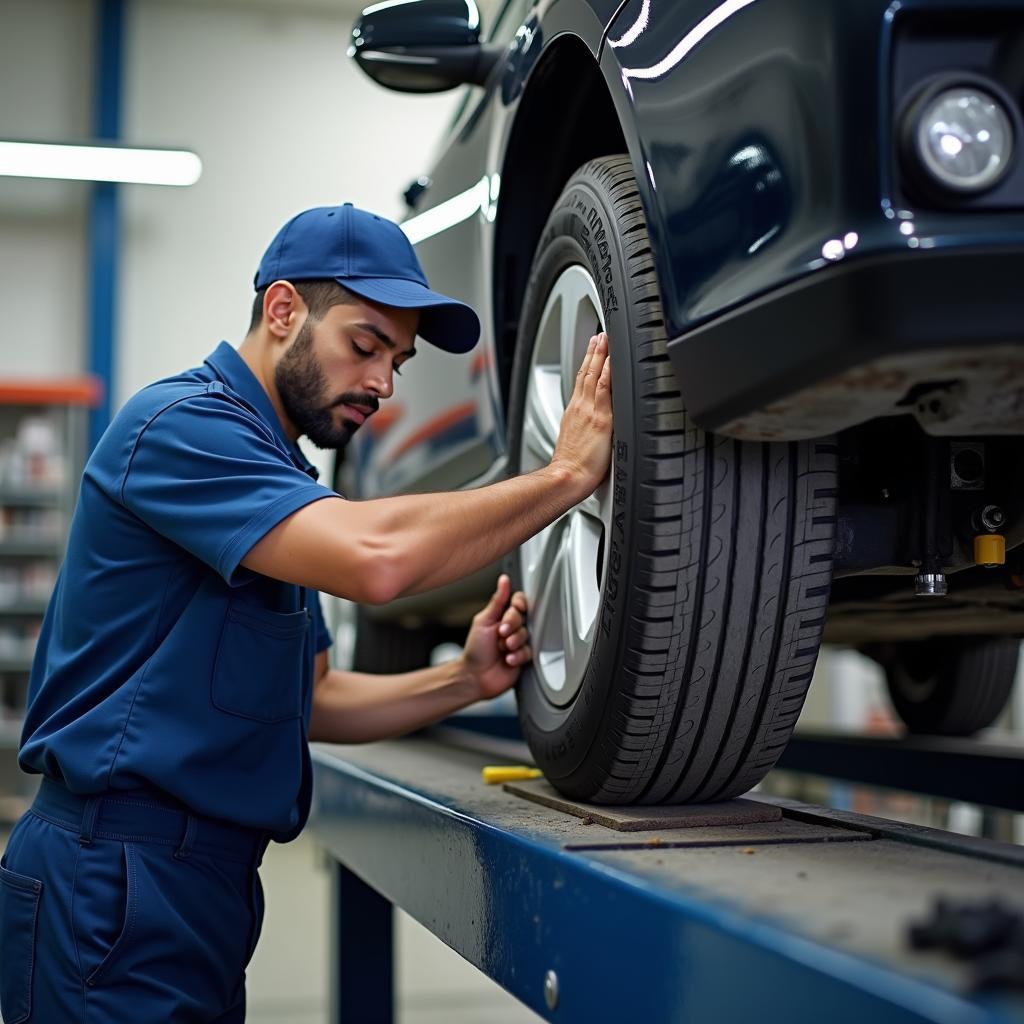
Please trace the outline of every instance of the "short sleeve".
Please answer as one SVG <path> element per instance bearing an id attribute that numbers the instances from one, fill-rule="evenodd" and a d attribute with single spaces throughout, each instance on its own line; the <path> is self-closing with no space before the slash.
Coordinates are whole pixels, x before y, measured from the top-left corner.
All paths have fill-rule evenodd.
<path id="1" fill-rule="evenodd" d="M 268 427 L 243 405 L 219 392 L 204 392 L 178 400 L 153 417 L 139 435 L 127 467 L 121 489 L 121 499 L 126 508 L 153 529 L 217 571 L 229 583 L 236 583 L 234 576 L 242 559 L 266 533 L 288 516 L 313 501 L 337 496 L 298 468 L 276 442 Z"/>
<path id="2" fill-rule="evenodd" d="M 323 612 L 320 593 L 313 591 L 309 600 L 314 620 L 315 640 L 315 650 L 317 654 L 329 648 L 332 644 L 330 633 L 326 625 Z"/>

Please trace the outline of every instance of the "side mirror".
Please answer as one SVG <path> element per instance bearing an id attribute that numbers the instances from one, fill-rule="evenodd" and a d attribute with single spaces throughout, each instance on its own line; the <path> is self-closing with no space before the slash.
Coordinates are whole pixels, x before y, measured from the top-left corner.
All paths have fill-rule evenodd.
<path id="1" fill-rule="evenodd" d="M 364 10 L 353 28 L 349 56 L 354 57 L 360 68 L 378 83 L 393 90 L 417 93 L 439 92 L 467 84 L 483 85 L 504 51 L 480 43 L 480 15 L 474 0 L 385 0 Z"/>

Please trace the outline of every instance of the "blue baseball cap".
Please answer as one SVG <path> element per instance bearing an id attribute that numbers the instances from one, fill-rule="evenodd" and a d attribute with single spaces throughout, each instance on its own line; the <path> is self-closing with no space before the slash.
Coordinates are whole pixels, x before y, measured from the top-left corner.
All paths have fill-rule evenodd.
<path id="1" fill-rule="evenodd" d="M 418 334 L 433 345 L 450 352 L 463 353 L 473 349 L 480 336 L 480 322 L 473 308 L 430 289 L 413 247 L 402 230 L 393 222 L 347 203 L 341 206 L 312 208 L 295 215 L 281 228 L 265 252 L 253 281 L 257 290 L 279 280 L 295 281 L 332 279 L 357 296 L 397 308 L 413 308 L 421 310 Z"/>

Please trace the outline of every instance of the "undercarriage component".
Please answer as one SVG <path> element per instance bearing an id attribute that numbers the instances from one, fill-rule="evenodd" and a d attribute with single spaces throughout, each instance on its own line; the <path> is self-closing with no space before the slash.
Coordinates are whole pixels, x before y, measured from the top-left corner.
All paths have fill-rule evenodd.
<path id="1" fill-rule="evenodd" d="M 923 508 L 922 513 L 923 527 L 921 569 L 915 580 L 915 595 L 927 597 L 945 597 L 949 589 L 943 568 L 950 560 L 952 545 L 948 486 L 944 486 L 946 446 L 942 442 L 929 438 L 925 440 L 926 462 L 925 486 L 922 491 Z"/>
<path id="2" fill-rule="evenodd" d="M 976 536 L 974 543 L 975 561 L 981 566 L 988 568 L 997 568 L 1005 563 L 1005 538 L 997 534 L 985 534 Z"/>
<path id="3" fill-rule="evenodd" d="M 982 528 L 993 533 L 999 532 L 1006 522 L 1006 516 L 1002 509 L 996 505 L 988 505 L 979 513 L 979 520 Z"/>
<path id="4" fill-rule="evenodd" d="M 929 437 L 911 417 L 897 417 L 856 428 L 839 435 L 839 498 L 833 589 L 826 632 L 837 630 L 849 641 L 853 617 L 865 614 L 868 599 L 885 603 L 862 622 L 885 626 L 879 634 L 860 629 L 856 641 L 953 633 L 1024 633 L 1024 619 L 1005 621 L 1020 614 L 1015 592 L 1024 576 L 1024 443 L 1014 437 L 951 440 Z M 961 609 L 946 603 L 963 590 L 963 604 L 1000 608 L 990 625 L 971 614 L 971 624 L 958 629 L 953 621 Z M 944 601 L 916 601 L 920 607 L 901 609 L 902 621 L 890 621 L 901 591 L 909 597 L 945 597 Z"/>
<path id="5" fill-rule="evenodd" d="M 948 586 L 946 576 L 941 573 L 920 573 L 915 578 L 915 595 L 927 597 L 945 597 L 948 593 Z"/>

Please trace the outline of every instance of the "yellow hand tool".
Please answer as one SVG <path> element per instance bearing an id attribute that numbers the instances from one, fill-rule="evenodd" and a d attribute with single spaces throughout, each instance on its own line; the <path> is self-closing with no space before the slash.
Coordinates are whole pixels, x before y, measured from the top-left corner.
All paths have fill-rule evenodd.
<path id="1" fill-rule="evenodd" d="M 485 766 L 482 770 L 483 781 L 488 784 L 498 784 L 508 782 L 525 780 L 542 777 L 542 772 L 538 769 L 520 765 L 511 765 L 507 766 Z"/>

